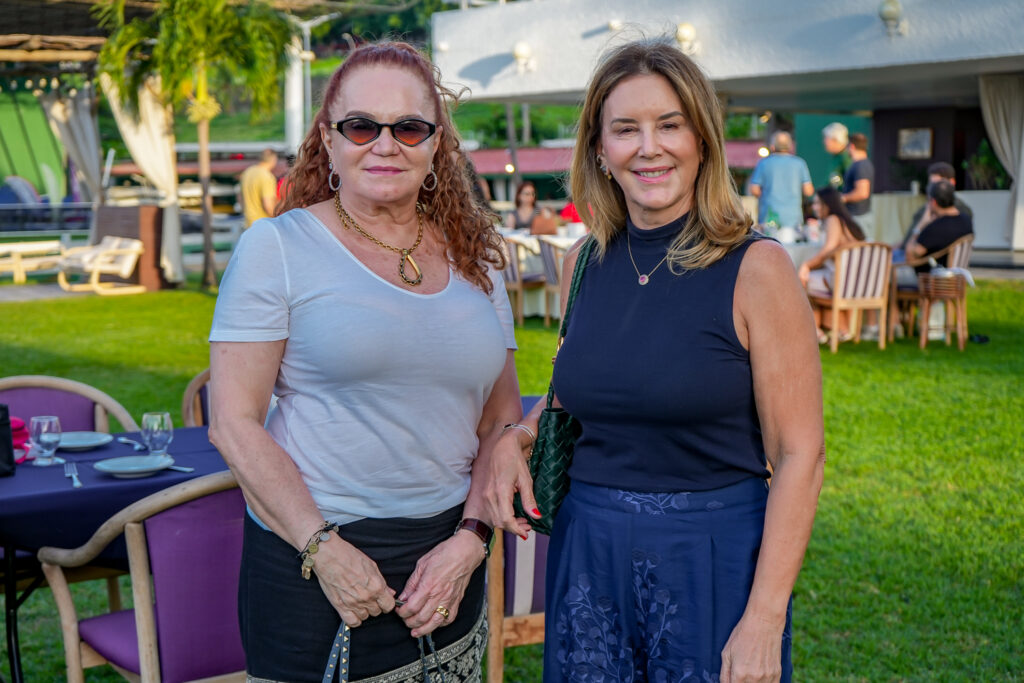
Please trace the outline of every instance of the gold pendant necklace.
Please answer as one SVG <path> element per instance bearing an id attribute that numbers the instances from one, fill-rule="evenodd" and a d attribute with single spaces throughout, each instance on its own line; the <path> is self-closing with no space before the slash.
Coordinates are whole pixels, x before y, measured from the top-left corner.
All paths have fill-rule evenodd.
<path id="1" fill-rule="evenodd" d="M 411 286 L 419 285 L 422 281 L 424 275 L 411 255 L 419 246 L 423 237 L 424 229 L 422 210 L 418 202 L 416 208 L 418 227 L 418 233 L 414 244 L 408 249 L 393 246 L 383 242 L 367 232 L 355 222 L 342 206 L 340 198 L 340 191 L 335 196 L 335 205 L 337 213 L 344 227 L 349 227 L 353 228 L 367 239 L 384 248 L 400 254 L 399 274 L 403 282 Z M 408 262 L 415 274 L 415 279 L 410 279 L 406 274 L 406 266 Z"/>
<path id="2" fill-rule="evenodd" d="M 665 255 L 658 264 L 647 273 L 643 274 L 639 271 L 632 254 L 628 229 L 627 230 L 627 247 L 630 260 L 637 275 L 639 285 L 643 286 L 649 283 L 650 277 L 667 259 L 669 255 L 667 250 Z"/>

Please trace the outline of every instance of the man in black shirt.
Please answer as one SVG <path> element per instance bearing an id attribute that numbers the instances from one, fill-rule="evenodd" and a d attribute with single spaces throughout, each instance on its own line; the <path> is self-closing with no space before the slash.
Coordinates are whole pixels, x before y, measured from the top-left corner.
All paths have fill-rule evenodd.
<path id="1" fill-rule="evenodd" d="M 961 237 L 973 233 L 972 219 L 958 210 L 955 205 L 954 187 L 947 179 L 929 184 L 928 192 L 929 198 L 928 211 L 935 218 L 922 228 L 915 227 L 906 245 L 906 252 L 908 259 L 918 259 L 942 250 Z M 926 264 L 916 267 L 917 272 L 929 272 L 930 266 Z"/>
<path id="2" fill-rule="evenodd" d="M 919 231 L 934 219 L 929 210 L 928 202 L 914 213 L 910 225 L 901 241 L 892 246 L 897 249 L 905 250 L 907 243 L 915 230 Z M 955 188 L 955 170 L 952 165 L 946 162 L 935 162 L 928 167 L 928 185 L 947 179 Z M 962 215 L 973 218 L 973 213 L 971 209 L 959 196 L 955 196 L 954 205 Z"/>

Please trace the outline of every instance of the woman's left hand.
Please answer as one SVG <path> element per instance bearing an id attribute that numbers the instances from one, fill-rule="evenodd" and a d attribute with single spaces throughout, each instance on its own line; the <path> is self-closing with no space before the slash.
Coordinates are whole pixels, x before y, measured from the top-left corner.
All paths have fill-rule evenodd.
<path id="1" fill-rule="evenodd" d="M 421 637 L 455 620 L 466 588 L 473 573 L 485 557 L 483 544 L 474 534 L 467 531 L 458 533 L 436 546 L 421 558 L 398 599 L 406 603 L 395 611 L 410 629 L 412 637 Z M 445 608 L 448 612 L 447 618 L 440 612 L 439 607 Z"/>
<path id="2" fill-rule="evenodd" d="M 755 617 L 744 615 L 733 630 L 722 652 L 722 666 L 720 674 L 720 683 L 775 683 L 781 679 L 781 652 L 784 623 L 778 624 Z"/>
<path id="3" fill-rule="evenodd" d="M 808 281 L 809 281 L 810 269 L 806 264 L 802 264 L 798 270 L 798 274 L 801 284 L 806 288 Z"/>

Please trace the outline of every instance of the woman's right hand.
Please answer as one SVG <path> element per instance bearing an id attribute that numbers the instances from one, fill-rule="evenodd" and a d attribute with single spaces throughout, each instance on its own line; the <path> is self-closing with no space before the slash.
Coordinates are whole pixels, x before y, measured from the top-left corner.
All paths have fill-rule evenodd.
<path id="1" fill-rule="evenodd" d="M 522 444 L 529 439 L 520 429 L 509 429 L 496 443 L 488 458 L 489 463 L 483 497 L 485 512 L 494 527 L 501 528 L 516 534 L 525 539 L 531 529 L 528 519 L 515 516 L 512 503 L 515 493 L 519 493 L 523 509 L 539 519 L 540 513 L 536 508 L 528 462 L 530 444 Z"/>
<path id="2" fill-rule="evenodd" d="M 325 595 L 336 609 L 344 623 L 351 628 L 357 627 L 368 618 L 392 611 L 395 607 L 394 590 L 388 587 L 376 564 L 367 556 L 352 545 L 331 532 L 331 539 L 321 543 L 315 557 L 314 571 Z"/>
<path id="3" fill-rule="evenodd" d="M 810 269 L 805 263 L 800 266 L 798 270 L 798 275 L 801 283 L 806 289 L 809 279 Z"/>

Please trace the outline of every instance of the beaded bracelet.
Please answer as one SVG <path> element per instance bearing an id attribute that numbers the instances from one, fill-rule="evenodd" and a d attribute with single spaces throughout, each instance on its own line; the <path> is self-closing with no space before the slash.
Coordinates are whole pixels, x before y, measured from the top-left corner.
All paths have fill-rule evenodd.
<path id="1" fill-rule="evenodd" d="M 529 435 L 532 442 L 536 441 L 536 435 L 533 430 L 526 426 L 518 423 L 510 423 L 503 426 L 502 435 L 506 431 L 510 429 L 518 429 L 525 432 Z"/>
<path id="2" fill-rule="evenodd" d="M 338 524 L 330 522 L 324 522 L 324 524 L 312 535 L 299 555 L 302 561 L 301 568 L 302 579 L 309 580 L 311 576 L 311 571 L 315 563 L 314 555 L 318 552 L 319 544 L 329 540 L 331 531 L 338 532 L 339 528 Z"/>

